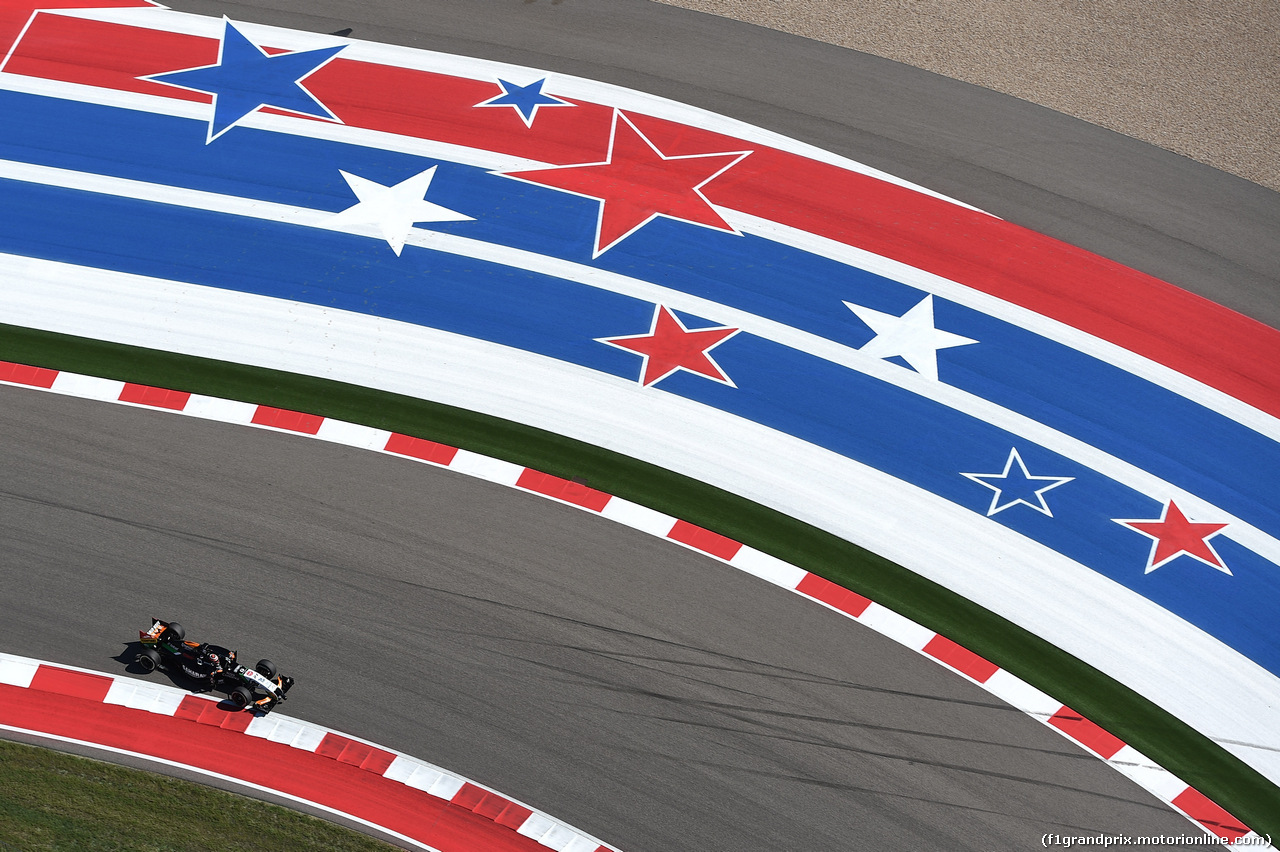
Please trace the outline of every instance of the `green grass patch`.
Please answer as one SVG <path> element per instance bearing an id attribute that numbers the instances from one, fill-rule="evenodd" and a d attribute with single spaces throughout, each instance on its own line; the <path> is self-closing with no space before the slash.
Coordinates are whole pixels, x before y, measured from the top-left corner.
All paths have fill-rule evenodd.
<path id="1" fill-rule="evenodd" d="M 413 435 L 489 455 L 566 478 L 577 478 L 598 489 L 703 526 L 850 588 L 964 645 L 1090 718 L 1203 792 L 1257 832 L 1280 836 L 1280 790 L 1238 759 L 1151 702 L 1042 639 L 929 580 L 834 535 L 704 483 L 616 453 L 516 423 L 434 403 L 326 380 L 0 325 L 0 359 L 302 411 Z"/>
<path id="2" fill-rule="evenodd" d="M 261 852 L 316 850 L 339 852 L 387 852 L 395 848 L 374 838 L 300 812 L 183 780 L 33 746 L 0 740 L 0 852 L 11 848 L 34 852 L 212 852 L 216 850 L 257 850 Z"/>

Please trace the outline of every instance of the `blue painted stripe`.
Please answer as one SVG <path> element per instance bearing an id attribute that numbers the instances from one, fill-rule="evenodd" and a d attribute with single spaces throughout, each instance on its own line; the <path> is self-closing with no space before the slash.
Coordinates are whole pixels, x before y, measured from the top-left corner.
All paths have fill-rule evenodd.
<path id="1" fill-rule="evenodd" d="M 1273 441 L 1222 415 L 1096 359 L 960 305 L 936 299 L 937 325 L 981 342 L 939 352 L 941 379 L 1124 459 L 1280 537 L 1280 508 L 1272 498 L 1272 484 L 1280 479 L 1280 452 Z M 654 282 L 773 319 L 855 348 L 864 345 L 873 334 L 842 305 L 844 299 L 901 315 L 925 294 L 911 287 L 770 241 L 719 233 L 658 219 L 593 262 L 589 257 L 597 203 L 492 175 L 478 169 L 444 162 L 432 187 L 431 200 L 476 217 L 476 222 L 436 225 L 432 228 L 580 262 Z M 0 91 L 0 105 L 25 118 L 0 129 L 0 157 L 338 212 L 354 202 L 338 168 L 389 184 L 437 163 L 405 154 L 245 129 L 205 146 L 202 122 Z M 361 265 L 395 261 L 383 245 L 350 237 L 338 253 L 360 252 Z M 412 305 L 413 293 L 394 294 L 382 284 L 354 310 L 386 314 L 400 298 Z M 531 351 L 573 351 L 578 342 L 547 340 Z M 119 260 L 88 259 L 81 262 L 118 268 Z M 316 267 L 310 286 L 333 278 Z M 474 263 L 464 259 L 436 260 L 453 268 Z M 485 264 L 493 274 L 508 276 L 515 272 Z M 29 253 L 20 241 L 11 244 L 13 253 Z M 32 234 L 36 245 L 49 238 Z"/>

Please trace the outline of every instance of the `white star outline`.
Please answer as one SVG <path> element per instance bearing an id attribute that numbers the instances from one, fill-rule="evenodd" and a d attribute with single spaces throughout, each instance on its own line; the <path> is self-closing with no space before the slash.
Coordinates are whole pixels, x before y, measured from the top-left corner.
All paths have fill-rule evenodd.
<path id="1" fill-rule="evenodd" d="M 424 200 L 436 172 L 437 165 L 390 186 L 340 170 L 339 171 L 358 200 L 356 204 L 334 215 L 323 222 L 321 227 L 362 235 L 361 225 L 374 225 L 397 256 L 401 255 L 405 243 L 415 230 L 414 223 L 437 222 L 474 221 L 475 218 Z"/>
<path id="2" fill-rule="evenodd" d="M 712 326 L 691 329 L 684 324 L 676 313 L 664 305 L 657 305 L 648 332 L 629 335 L 612 335 L 606 338 L 595 338 L 594 341 L 608 345 L 632 355 L 640 355 L 642 359 L 641 367 L 637 381 L 642 386 L 653 387 L 666 378 L 681 370 L 734 388 L 738 387 L 711 354 L 711 351 L 738 334 L 742 329 L 729 326 Z M 644 382 L 650 355 L 620 345 L 615 341 L 650 338 L 655 335 L 660 317 L 664 310 L 683 332 L 722 331 L 731 331 L 731 333 L 702 350 L 703 356 L 720 375 L 716 378 L 681 365 L 676 366 L 649 382 Z"/>
<path id="3" fill-rule="evenodd" d="M 937 350 L 978 343 L 979 341 L 936 328 L 934 320 L 933 294 L 929 294 L 900 317 L 846 301 L 842 303 L 876 334 L 857 351 L 874 358 L 884 359 L 896 356 L 903 358 L 913 370 L 933 381 L 938 381 Z"/>
<path id="4" fill-rule="evenodd" d="M 317 117 L 287 108 L 261 103 L 253 110 L 238 118 L 220 131 L 214 134 L 214 124 L 217 111 L 218 94 L 204 89 L 198 89 L 178 83 L 151 78 L 158 75 L 149 75 L 138 78 L 152 82 L 175 87 L 211 96 L 214 116 L 210 118 L 206 141 L 207 145 L 254 115 L 264 107 L 268 107 L 311 119 Z M 326 113 L 333 122 L 340 124 L 345 123 L 301 82 L 336 58 L 336 54 L 327 58 L 293 82 L 314 101 L 316 105 Z M 218 67 L 222 66 L 226 37 L 225 27 L 223 34 L 219 39 L 218 56 L 216 62 L 206 65 L 161 72 L 164 74 Z M 269 58 L 285 54 L 270 54 L 262 48 L 257 39 L 253 39 L 227 16 L 223 15 L 224 26 L 230 26 L 235 29 L 265 57 Z M 168 8 L 152 0 L 146 0 L 161 9 Z M 292 53 L 304 52 L 313 48 L 286 51 Z"/>
<path id="5" fill-rule="evenodd" d="M 604 160 L 592 163 L 578 163 L 551 167 L 545 170 L 579 168 L 612 164 L 618 120 L 625 121 L 640 139 L 663 161 L 706 158 L 736 154 L 736 158 L 691 188 L 725 223 L 734 235 L 742 237 L 742 232 L 726 217 L 720 208 L 710 202 L 702 191 L 704 186 L 734 166 L 754 151 L 731 151 L 669 156 L 660 151 L 621 109 L 615 107 L 614 110 L 607 155 Z M 559 191 L 600 202 L 593 242 L 593 261 L 659 216 L 686 224 L 694 225 L 726 234 L 723 228 L 658 212 L 653 213 L 605 246 L 595 247 L 599 244 L 607 199 L 577 191 L 553 187 Z M 524 181 L 544 189 L 547 185 L 502 172 L 492 172 L 498 175 Z"/>
<path id="6" fill-rule="evenodd" d="M 1030 474 L 1016 448 L 1012 448 L 1003 470 L 1001 474 L 960 473 L 965 477 L 994 491 L 991 503 L 986 513 L 988 518 L 1008 508 L 1020 504 L 1025 505 L 1050 517 L 1053 515 L 1044 498 L 1044 493 L 1068 482 L 1073 481 L 1075 477 L 1035 476 Z M 1030 481 L 1047 481 L 1049 484 L 1035 490 L 1034 493 L 1038 501 L 1038 505 L 1019 497 L 1002 504 L 1000 500 L 1003 489 L 985 480 L 990 479 L 1007 479 L 1015 461 L 1020 469 L 1024 479 Z"/>

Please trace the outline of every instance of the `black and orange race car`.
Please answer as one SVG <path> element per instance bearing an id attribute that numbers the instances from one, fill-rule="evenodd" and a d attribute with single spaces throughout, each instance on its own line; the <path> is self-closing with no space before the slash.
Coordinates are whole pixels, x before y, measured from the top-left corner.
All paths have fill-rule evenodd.
<path id="1" fill-rule="evenodd" d="M 268 659 L 259 660 L 253 668 L 239 664 L 236 651 L 221 646 L 185 640 L 184 628 L 176 622 L 168 622 L 153 618 L 150 629 L 138 631 L 141 649 L 134 659 L 147 673 L 158 669 L 181 674 L 207 688 L 226 692 L 231 702 L 240 708 L 268 712 L 278 703 L 285 700 L 287 693 L 294 683 L 294 678 L 279 675 L 274 663 Z"/>

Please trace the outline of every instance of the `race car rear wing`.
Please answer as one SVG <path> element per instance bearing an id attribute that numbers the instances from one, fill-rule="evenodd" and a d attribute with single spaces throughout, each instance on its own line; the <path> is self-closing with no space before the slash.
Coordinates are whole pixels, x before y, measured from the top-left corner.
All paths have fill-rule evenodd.
<path id="1" fill-rule="evenodd" d="M 153 624 L 149 629 L 144 631 L 140 630 L 140 642 L 144 645 L 154 645 L 158 643 L 160 635 L 168 625 L 168 623 L 152 617 Z"/>

